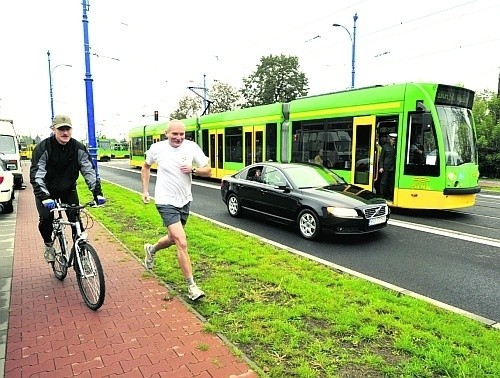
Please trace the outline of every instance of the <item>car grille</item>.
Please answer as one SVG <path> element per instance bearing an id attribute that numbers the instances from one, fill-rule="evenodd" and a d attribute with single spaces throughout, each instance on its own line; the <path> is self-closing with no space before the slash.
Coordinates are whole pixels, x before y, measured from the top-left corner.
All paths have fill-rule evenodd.
<path id="1" fill-rule="evenodd" d="M 384 204 L 380 204 L 382 205 L 378 205 L 366 207 L 362 209 L 366 219 L 387 215 L 388 211 L 388 206 Z"/>

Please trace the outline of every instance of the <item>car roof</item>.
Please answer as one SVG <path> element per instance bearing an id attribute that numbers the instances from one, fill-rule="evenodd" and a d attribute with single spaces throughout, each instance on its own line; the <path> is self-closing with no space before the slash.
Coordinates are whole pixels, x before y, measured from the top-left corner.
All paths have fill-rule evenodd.
<path id="1" fill-rule="evenodd" d="M 245 169 L 250 167 L 267 166 L 275 167 L 279 168 L 284 169 L 291 167 L 308 166 L 315 166 L 316 164 L 304 162 L 288 163 L 274 162 L 270 161 L 266 161 L 266 162 L 255 163 L 247 167 L 245 167 Z"/>

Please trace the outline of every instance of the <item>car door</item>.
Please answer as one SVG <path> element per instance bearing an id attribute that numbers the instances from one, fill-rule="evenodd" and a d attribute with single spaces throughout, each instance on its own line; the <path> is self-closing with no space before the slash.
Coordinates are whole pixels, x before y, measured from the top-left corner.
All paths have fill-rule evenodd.
<path id="1" fill-rule="evenodd" d="M 241 205 L 243 208 L 260 211 L 259 204 L 262 194 L 261 190 L 263 185 L 262 180 L 255 179 L 257 170 L 258 171 L 262 172 L 263 168 L 260 166 L 250 168 L 246 176 L 242 177 L 239 183 L 239 193 Z"/>
<path id="2" fill-rule="evenodd" d="M 261 211 L 268 214 L 279 221 L 288 223 L 294 220 L 295 209 L 297 209 L 298 201 L 294 194 L 288 181 L 281 171 L 273 167 L 267 167 L 263 173 L 263 180 L 264 184 L 257 205 Z"/>

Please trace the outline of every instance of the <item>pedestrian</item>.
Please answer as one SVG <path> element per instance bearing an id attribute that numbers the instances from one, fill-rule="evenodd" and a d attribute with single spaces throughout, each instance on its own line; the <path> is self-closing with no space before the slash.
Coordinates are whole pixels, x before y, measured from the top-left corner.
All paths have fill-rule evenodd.
<path id="1" fill-rule="evenodd" d="M 183 122 L 178 120 L 173 120 L 168 123 L 166 134 L 167 139 L 153 144 L 146 153 L 146 158 L 141 170 L 142 191 L 142 199 L 144 203 L 150 202 L 149 187 L 151 165 L 156 163 L 158 168 L 155 189 L 155 205 L 167 230 L 166 235 L 159 238 L 155 244 L 146 243 L 144 247 L 145 255 L 145 267 L 153 270 L 155 253 L 159 251 L 175 244 L 177 251 L 177 259 L 188 286 L 188 297 L 194 301 L 206 295 L 196 284 L 193 277 L 193 271 L 188 249 L 186 234 L 184 228 L 188 219 L 190 206 L 193 199 L 191 190 L 192 176 L 211 177 L 211 170 L 209 159 L 195 142 L 185 139 L 185 126 Z"/>
<path id="2" fill-rule="evenodd" d="M 55 258 L 52 236 L 54 214 L 50 211 L 56 207 L 55 200 L 59 200 L 63 203 L 70 204 L 80 204 L 76 187 L 78 178 L 81 173 L 89 189 L 93 193 L 94 199 L 99 206 L 107 202 L 103 196 L 99 177 L 90 155 L 85 145 L 72 138 L 72 124 L 70 118 L 64 115 L 55 115 L 52 124 L 52 135 L 39 143 L 33 151 L 30 170 L 30 181 L 33 188 L 37 210 L 39 215 L 39 230 L 45 244 L 44 253 L 45 260 L 49 263 L 54 262 Z M 76 215 L 74 211 L 67 211 L 68 221 L 76 222 Z M 77 235 L 76 230 L 73 226 L 73 236 Z"/>
<path id="3" fill-rule="evenodd" d="M 381 173 L 381 177 L 380 186 L 382 196 L 386 199 L 392 201 L 394 196 L 395 174 L 395 163 L 396 151 L 395 144 L 397 137 L 397 133 L 390 133 L 383 144 L 382 149 L 380 156 L 380 162 L 379 173 Z"/>

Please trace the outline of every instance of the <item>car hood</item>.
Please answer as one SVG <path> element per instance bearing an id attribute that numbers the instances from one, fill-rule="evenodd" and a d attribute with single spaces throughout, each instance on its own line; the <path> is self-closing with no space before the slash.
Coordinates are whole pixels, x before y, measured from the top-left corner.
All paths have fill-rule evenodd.
<path id="1" fill-rule="evenodd" d="M 341 203 L 355 207 L 365 205 L 387 203 L 384 199 L 376 195 L 370 191 L 355 185 L 342 184 L 318 188 L 304 189 L 301 189 L 305 195 L 310 194 L 317 198 L 322 198 L 325 202 L 326 205 L 332 204 L 332 200 L 336 203 Z"/>

